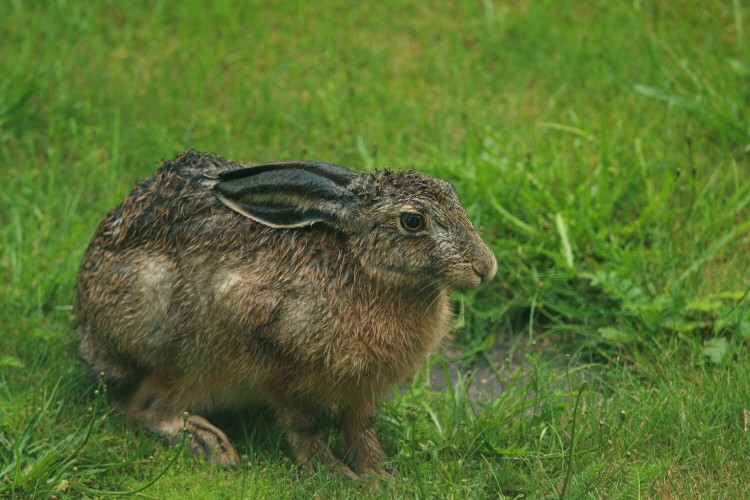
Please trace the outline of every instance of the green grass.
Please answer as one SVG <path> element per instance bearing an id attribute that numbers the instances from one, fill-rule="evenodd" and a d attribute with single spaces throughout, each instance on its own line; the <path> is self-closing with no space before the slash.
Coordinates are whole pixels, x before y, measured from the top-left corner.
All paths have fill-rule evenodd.
<path id="1" fill-rule="evenodd" d="M 499 258 L 498 278 L 480 290 L 455 297 L 459 314 L 453 342 L 463 351 L 467 374 L 501 339 L 512 338 L 527 354 L 518 371 L 502 371 L 503 359 L 491 359 L 507 392 L 476 407 L 468 396 L 469 377 L 441 392 L 430 390 L 428 369 L 382 405 L 377 425 L 397 476 L 379 495 L 413 497 L 741 497 L 750 495 L 750 436 L 750 298 L 750 9 L 742 2 L 483 1 L 428 5 L 422 2 L 290 2 L 274 7 L 262 1 L 239 8 L 232 2 L 78 2 L 72 1 L 6 2 L 1 19 L 0 154 L 0 497 L 92 496 L 139 490 L 151 497 L 357 497 L 371 494 L 370 486 L 317 474 L 300 476 L 284 453 L 272 418 L 264 413 L 220 417 L 247 462 L 236 471 L 217 471 L 140 430 L 106 407 L 106 395 L 87 377 L 77 355 L 71 303 L 76 270 L 86 244 L 103 214 L 163 160 L 187 148 L 211 151 L 248 163 L 312 157 L 364 170 L 380 166 L 415 167 L 455 183 L 468 212 Z"/>

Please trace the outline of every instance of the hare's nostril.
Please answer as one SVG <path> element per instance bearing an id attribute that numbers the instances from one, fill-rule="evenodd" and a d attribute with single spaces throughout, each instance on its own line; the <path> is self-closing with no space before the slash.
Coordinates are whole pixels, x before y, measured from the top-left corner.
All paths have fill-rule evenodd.
<path id="1" fill-rule="evenodd" d="M 472 263 L 472 267 L 474 271 L 482 281 L 484 281 L 487 274 L 487 271 L 480 266 L 479 267 L 476 263 Z"/>
<path id="2" fill-rule="evenodd" d="M 497 263 L 493 254 L 491 258 L 483 261 L 478 261 L 472 262 L 472 267 L 476 274 L 480 277 L 482 282 L 490 281 L 495 275 L 497 270 Z"/>

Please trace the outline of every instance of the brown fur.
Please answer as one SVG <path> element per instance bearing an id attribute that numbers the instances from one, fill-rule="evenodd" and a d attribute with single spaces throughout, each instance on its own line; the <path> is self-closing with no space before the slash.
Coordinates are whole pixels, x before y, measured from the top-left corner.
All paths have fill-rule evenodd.
<path id="1" fill-rule="evenodd" d="M 321 223 L 298 229 L 271 229 L 228 209 L 211 190 L 220 172 L 245 167 L 216 156 L 187 152 L 166 163 L 151 179 L 141 184 L 103 219 L 86 252 L 78 274 L 76 308 L 82 355 L 94 371 L 103 374 L 120 406 L 143 425 L 174 440 L 181 436 L 184 410 L 192 414 L 188 423 L 193 451 L 221 465 L 234 465 L 238 458 L 225 434 L 197 415 L 262 402 L 274 408 L 295 460 L 301 466 L 317 460 L 353 476 L 383 469 L 378 465 L 385 457 L 372 427 L 376 399 L 395 383 L 411 376 L 444 337 L 449 314 L 448 288 L 470 288 L 495 275 L 495 257 L 474 231 L 451 186 L 413 171 L 395 173 L 387 171 L 359 175 L 349 187 L 363 203 L 336 228 Z M 326 443 L 319 416 L 331 409 L 341 422 L 352 470 L 335 461 Z M 398 211 L 418 203 L 430 215 L 428 233 L 418 236 L 408 234 L 399 226 Z"/>

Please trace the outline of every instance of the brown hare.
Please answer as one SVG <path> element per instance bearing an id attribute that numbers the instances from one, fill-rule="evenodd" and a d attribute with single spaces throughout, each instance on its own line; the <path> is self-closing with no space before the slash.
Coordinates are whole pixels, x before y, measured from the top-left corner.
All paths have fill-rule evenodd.
<path id="1" fill-rule="evenodd" d="M 377 398 L 397 382 L 412 376 L 445 335 L 450 312 L 448 289 L 470 289 L 495 276 L 496 259 L 474 230 L 451 185 L 415 171 L 358 173 L 336 165 L 313 161 L 277 163 L 248 167 L 216 156 L 189 151 L 164 164 L 153 177 L 137 186 L 100 224 L 83 257 L 77 281 L 76 311 L 82 357 L 105 379 L 114 402 L 136 421 L 175 442 L 182 436 L 183 412 L 188 411 L 189 446 L 194 453 L 222 466 L 235 466 L 239 457 L 225 434 L 200 415 L 262 402 L 274 410 L 294 461 L 303 467 L 315 462 L 353 477 L 373 471 L 385 473 L 380 464 L 386 458 L 373 428 Z M 346 447 L 345 464 L 336 460 L 329 448 L 320 417 L 331 413 L 341 425 Z"/>

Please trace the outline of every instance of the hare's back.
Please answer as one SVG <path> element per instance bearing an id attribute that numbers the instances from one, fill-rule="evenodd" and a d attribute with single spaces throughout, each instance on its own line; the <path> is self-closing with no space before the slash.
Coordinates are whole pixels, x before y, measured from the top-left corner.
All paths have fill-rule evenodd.
<path id="1" fill-rule="evenodd" d="M 198 245 L 218 244 L 217 239 L 235 225 L 251 226 L 247 221 L 237 217 L 218 200 L 211 190 L 216 183 L 221 172 L 241 168 L 245 166 L 214 155 L 188 151 L 167 162 L 149 179 L 137 185 L 131 193 L 113 210 L 103 220 L 92 243 L 105 248 L 122 250 L 136 246 L 170 251 Z M 241 235 L 249 228 L 235 228 Z"/>

